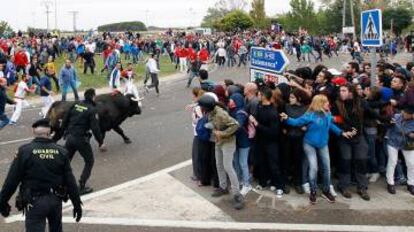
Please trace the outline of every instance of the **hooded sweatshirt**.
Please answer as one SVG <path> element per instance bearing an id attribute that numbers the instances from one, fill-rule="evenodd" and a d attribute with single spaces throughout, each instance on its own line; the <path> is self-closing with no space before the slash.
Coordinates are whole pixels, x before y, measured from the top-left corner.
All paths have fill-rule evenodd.
<path id="1" fill-rule="evenodd" d="M 245 113 L 244 106 L 244 100 L 243 96 L 239 93 L 233 93 L 235 94 L 231 95 L 230 99 L 234 101 L 236 106 L 232 109 L 230 109 L 230 114 L 233 118 L 237 120 L 237 121 L 240 126 L 236 133 L 236 142 L 237 148 L 245 148 L 250 147 L 250 142 L 249 140 L 247 131 L 246 126 L 248 122 L 248 115 L 246 111 Z"/>

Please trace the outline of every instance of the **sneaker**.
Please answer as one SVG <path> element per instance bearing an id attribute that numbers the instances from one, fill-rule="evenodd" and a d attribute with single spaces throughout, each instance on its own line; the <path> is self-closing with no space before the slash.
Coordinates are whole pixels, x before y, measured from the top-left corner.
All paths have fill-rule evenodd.
<path id="1" fill-rule="evenodd" d="M 373 173 L 369 179 L 370 184 L 371 183 L 374 183 L 379 179 L 380 175 L 379 173 Z"/>
<path id="2" fill-rule="evenodd" d="M 217 198 L 217 197 L 221 197 L 221 196 L 229 194 L 229 191 L 226 189 L 218 188 L 220 189 L 216 189 L 211 196 Z"/>
<path id="3" fill-rule="evenodd" d="M 395 185 L 393 185 L 387 184 L 387 191 L 391 194 L 396 194 L 396 192 Z"/>
<path id="4" fill-rule="evenodd" d="M 366 201 L 370 201 L 370 197 L 366 189 L 360 189 L 357 191 L 359 195 L 360 195 L 362 199 Z"/>
<path id="5" fill-rule="evenodd" d="M 148 93 L 149 93 L 149 89 L 147 85 L 144 85 L 145 92 Z"/>
<path id="6" fill-rule="evenodd" d="M 408 190 L 410 194 L 414 196 L 414 186 L 412 185 L 408 185 L 407 187 L 407 191 Z"/>
<path id="7" fill-rule="evenodd" d="M 240 193 L 242 196 L 246 196 L 252 189 L 251 185 L 243 185 L 243 187 L 241 189 Z"/>
<path id="8" fill-rule="evenodd" d="M 243 209 L 245 205 L 244 198 L 241 194 L 236 194 L 234 197 L 233 207 L 237 210 L 239 210 Z"/>
<path id="9" fill-rule="evenodd" d="M 304 194 L 304 190 L 303 190 L 302 186 L 295 186 L 295 189 L 296 193 L 301 195 Z"/>
<path id="10" fill-rule="evenodd" d="M 310 194 L 310 187 L 309 183 L 306 183 L 302 185 L 303 189 L 306 194 Z"/>
<path id="11" fill-rule="evenodd" d="M 278 198 L 282 198 L 283 197 L 283 193 L 284 193 L 282 189 L 277 189 L 276 192 L 276 197 Z"/>
<path id="12" fill-rule="evenodd" d="M 317 204 L 316 203 L 316 191 L 312 191 L 311 193 L 310 191 L 309 197 L 310 203 L 313 205 Z"/>
<path id="13" fill-rule="evenodd" d="M 289 194 L 290 192 L 290 186 L 286 185 L 283 187 L 283 193 L 285 194 Z"/>
<path id="14" fill-rule="evenodd" d="M 270 189 L 270 191 L 274 192 L 275 190 L 276 192 L 276 187 L 275 186 L 271 186 Z"/>
<path id="15" fill-rule="evenodd" d="M 15 125 L 13 126 L 17 125 L 17 123 L 13 121 L 11 121 L 10 120 L 9 125 Z"/>
<path id="16" fill-rule="evenodd" d="M 326 191 L 328 192 L 323 192 L 322 195 L 322 197 L 326 199 L 329 203 L 335 203 L 335 197 L 329 192 L 331 191 Z"/>
<path id="17" fill-rule="evenodd" d="M 351 192 L 347 189 L 340 189 L 340 192 L 343 196 L 344 197 L 348 199 L 352 198 L 352 196 Z"/>
<path id="18" fill-rule="evenodd" d="M 263 190 L 263 187 L 261 185 L 257 185 L 255 188 L 256 190 L 261 191 Z"/>
<path id="19" fill-rule="evenodd" d="M 331 195 L 335 197 L 337 197 L 338 194 L 337 194 L 333 185 L 330 185 L 330 190 L 329 190 Z"/>

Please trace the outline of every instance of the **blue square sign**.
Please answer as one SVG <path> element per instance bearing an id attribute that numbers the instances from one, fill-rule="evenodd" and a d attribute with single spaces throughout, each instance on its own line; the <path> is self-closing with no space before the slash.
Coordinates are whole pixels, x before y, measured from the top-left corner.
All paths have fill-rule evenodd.
<path id="1" fill-rule="evenodd" d="M 382 22 L 382 13 L 380 9 L 372 9 L 374 10 L 369 10 L 361 12 L 361 42 L 363 46 L 372 47 L 378 47 L 382 46 L 383 41 Z"/>

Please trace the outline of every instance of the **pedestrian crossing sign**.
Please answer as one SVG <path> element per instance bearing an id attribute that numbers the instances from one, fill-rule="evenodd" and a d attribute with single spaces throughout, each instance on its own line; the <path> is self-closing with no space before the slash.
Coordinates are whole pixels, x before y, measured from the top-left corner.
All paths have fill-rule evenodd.
<path id="1" fill-rule="evenodd" d="M 369 10 L 361 12 L 361 42 L 363 46 L 372 47 L 378 47 L 382 46 L 383 39 L 382 36 L 382 13 L 380 9 L 372 9 L 374 10 Z"/>

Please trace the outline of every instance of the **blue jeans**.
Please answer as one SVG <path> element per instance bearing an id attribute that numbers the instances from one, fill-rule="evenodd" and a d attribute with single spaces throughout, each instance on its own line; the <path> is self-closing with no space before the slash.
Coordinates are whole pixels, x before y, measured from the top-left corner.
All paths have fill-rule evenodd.
<path id="1" fill-rule="evenodd" d="M 75 101 L 78 101 L 79 99 L 79 98 L 76 87 L 76 81 L 70 81 L 69 83 L 65 83 L 63 86 L 62 91 L 62 101 L 66 101 L 66 97 L 68 90 L 69 86 L 71 88 L 73 92 L 75 97 Z"/>
<path id="2" fill-rule="evenodd" d="M 5 115 L 4 113 L 0 115 L 0 129 L 1 129 L 8 125 L 10 121 L 6 114 Z"/>
<path id="3" fill-rule="evenodd" d="M 248 165 L 248 160 L 249 152 L 250 148 L 248 147 L 246 148 L 236 148 L 234 155 L 233 164 L 235 168 L 236 173 L 240 181 L 238 181 L 242 184 L 247 186 L 250 185 L 250 177 Z"/>
<path id="4" fill-rule="evenodd" d="M 316 192 L 317 188 L 318 168 L 318 159 L 319 159 L 321 166 L 320 168 L 322 172 L 322 190 L 327 193 L 330 189 L 331 182 L 330 163 L 329 151 L 328 146 L 321 148 L 317 148 L 310 145 L 304 142 L 304 150 L 308 160 L 309 164 L 309 178 L 310 188 L 312 192 Z"/>

